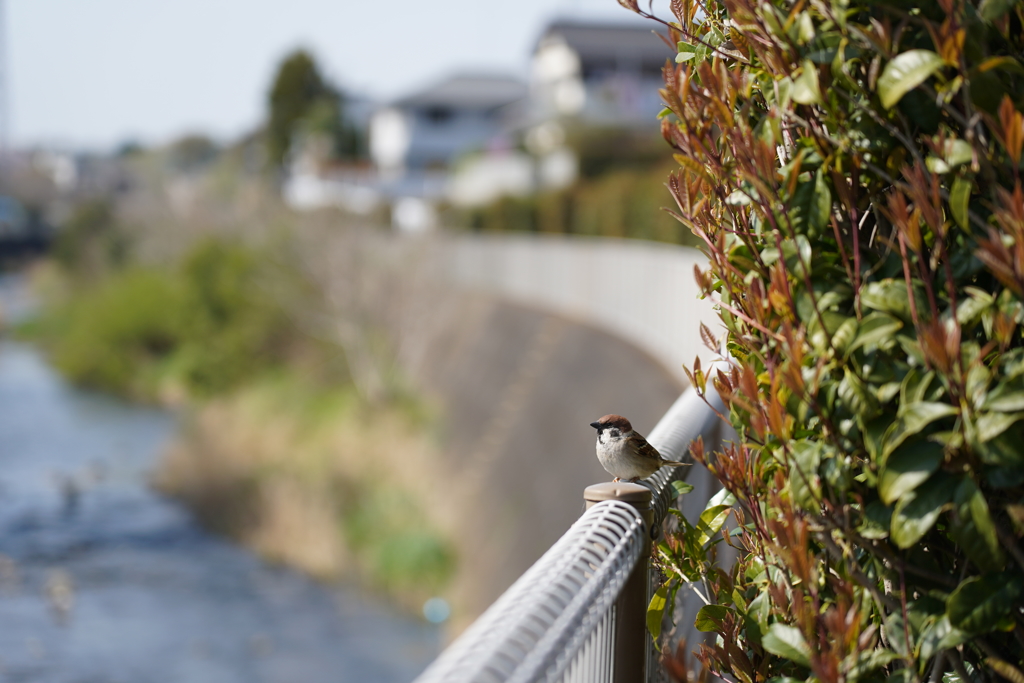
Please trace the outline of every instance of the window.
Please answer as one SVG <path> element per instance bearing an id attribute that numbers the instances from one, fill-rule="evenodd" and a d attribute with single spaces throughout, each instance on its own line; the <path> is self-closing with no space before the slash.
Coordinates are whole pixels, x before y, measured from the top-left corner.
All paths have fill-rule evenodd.
<path id="1" fill-rule="evenodd" d="M 437 125 L 443 124 L 454 118 L 454 113 L 451 108 L 440 106 L 432 106 L 425 109 L 423 113 L 426 119 L 431 123 Z"/>

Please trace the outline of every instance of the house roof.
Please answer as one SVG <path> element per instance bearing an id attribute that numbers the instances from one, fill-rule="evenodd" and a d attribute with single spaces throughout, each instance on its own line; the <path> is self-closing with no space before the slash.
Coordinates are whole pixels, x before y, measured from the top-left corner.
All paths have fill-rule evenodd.
<path id="1" fill-rule="evenodd" d="M 602 66 L 638 65 L 648 69 L 660 69 L 666 60 L 674 57 L 674 51 L 653 32 L 659 27 L 652 22 L 612 23 L 564 19 L 553 21 L 542 34 L 541 41 L 556 35 L 562 38 L 579 56 L 584 68 Z M 657 31 L 667 36 L 666 30 Z"/>
<path id="2" fill-rule="evenodd" d="M 483 109 L 490 109 L 504 106 L 521 99 L 527 95 L 527 86 L 520 79 L 503 75 L 473 74 L 453 75 L 421 91 L 398 100 L 395 104 L 399 106 L 414 107 L 440 106 Z"/>

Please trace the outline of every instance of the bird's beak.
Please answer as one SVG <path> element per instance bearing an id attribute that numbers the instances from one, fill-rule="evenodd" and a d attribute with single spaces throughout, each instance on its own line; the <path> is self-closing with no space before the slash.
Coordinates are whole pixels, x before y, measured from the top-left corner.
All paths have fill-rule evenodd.
<path id="1" fill-rule="evenodd" d="M 594 422 L 590 423 L 590 426 L 596 429 L 601 429 L 602 426 L 600 422 Z"/>

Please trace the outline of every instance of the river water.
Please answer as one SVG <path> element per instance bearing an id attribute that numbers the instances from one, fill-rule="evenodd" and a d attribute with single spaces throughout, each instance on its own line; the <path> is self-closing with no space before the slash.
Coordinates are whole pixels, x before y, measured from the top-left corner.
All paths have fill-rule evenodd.
<path id="1" fill-rule="evenodd" d="M 326 587 L 291 571 L 266 564 L 244 550 L 203 531 L 182 507 L 147 487 L 148 476 L 176 425 L 166 411 L 135 406 L 67 386 L 32 347 L 0 338 L 0 681 L 213 683 L 402 682 L 413 679 L 439 651 L 438 628 L 399 614 L 351 589 Z"/>

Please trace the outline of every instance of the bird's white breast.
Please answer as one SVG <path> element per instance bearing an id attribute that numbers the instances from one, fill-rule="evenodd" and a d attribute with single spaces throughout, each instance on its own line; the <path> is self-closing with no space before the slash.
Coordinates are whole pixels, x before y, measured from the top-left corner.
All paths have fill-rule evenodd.
<path id="1" fill-rule="evenodd" d="M 653 473 L 650 465 L 630 450 L 628 438 L 624 436 L 613 437 L 608 430 L 600 432 L 597 440 L 596 451 L 599 461 L 606 471 L 616 477 L 623 479 L 644 478 Z"/>

